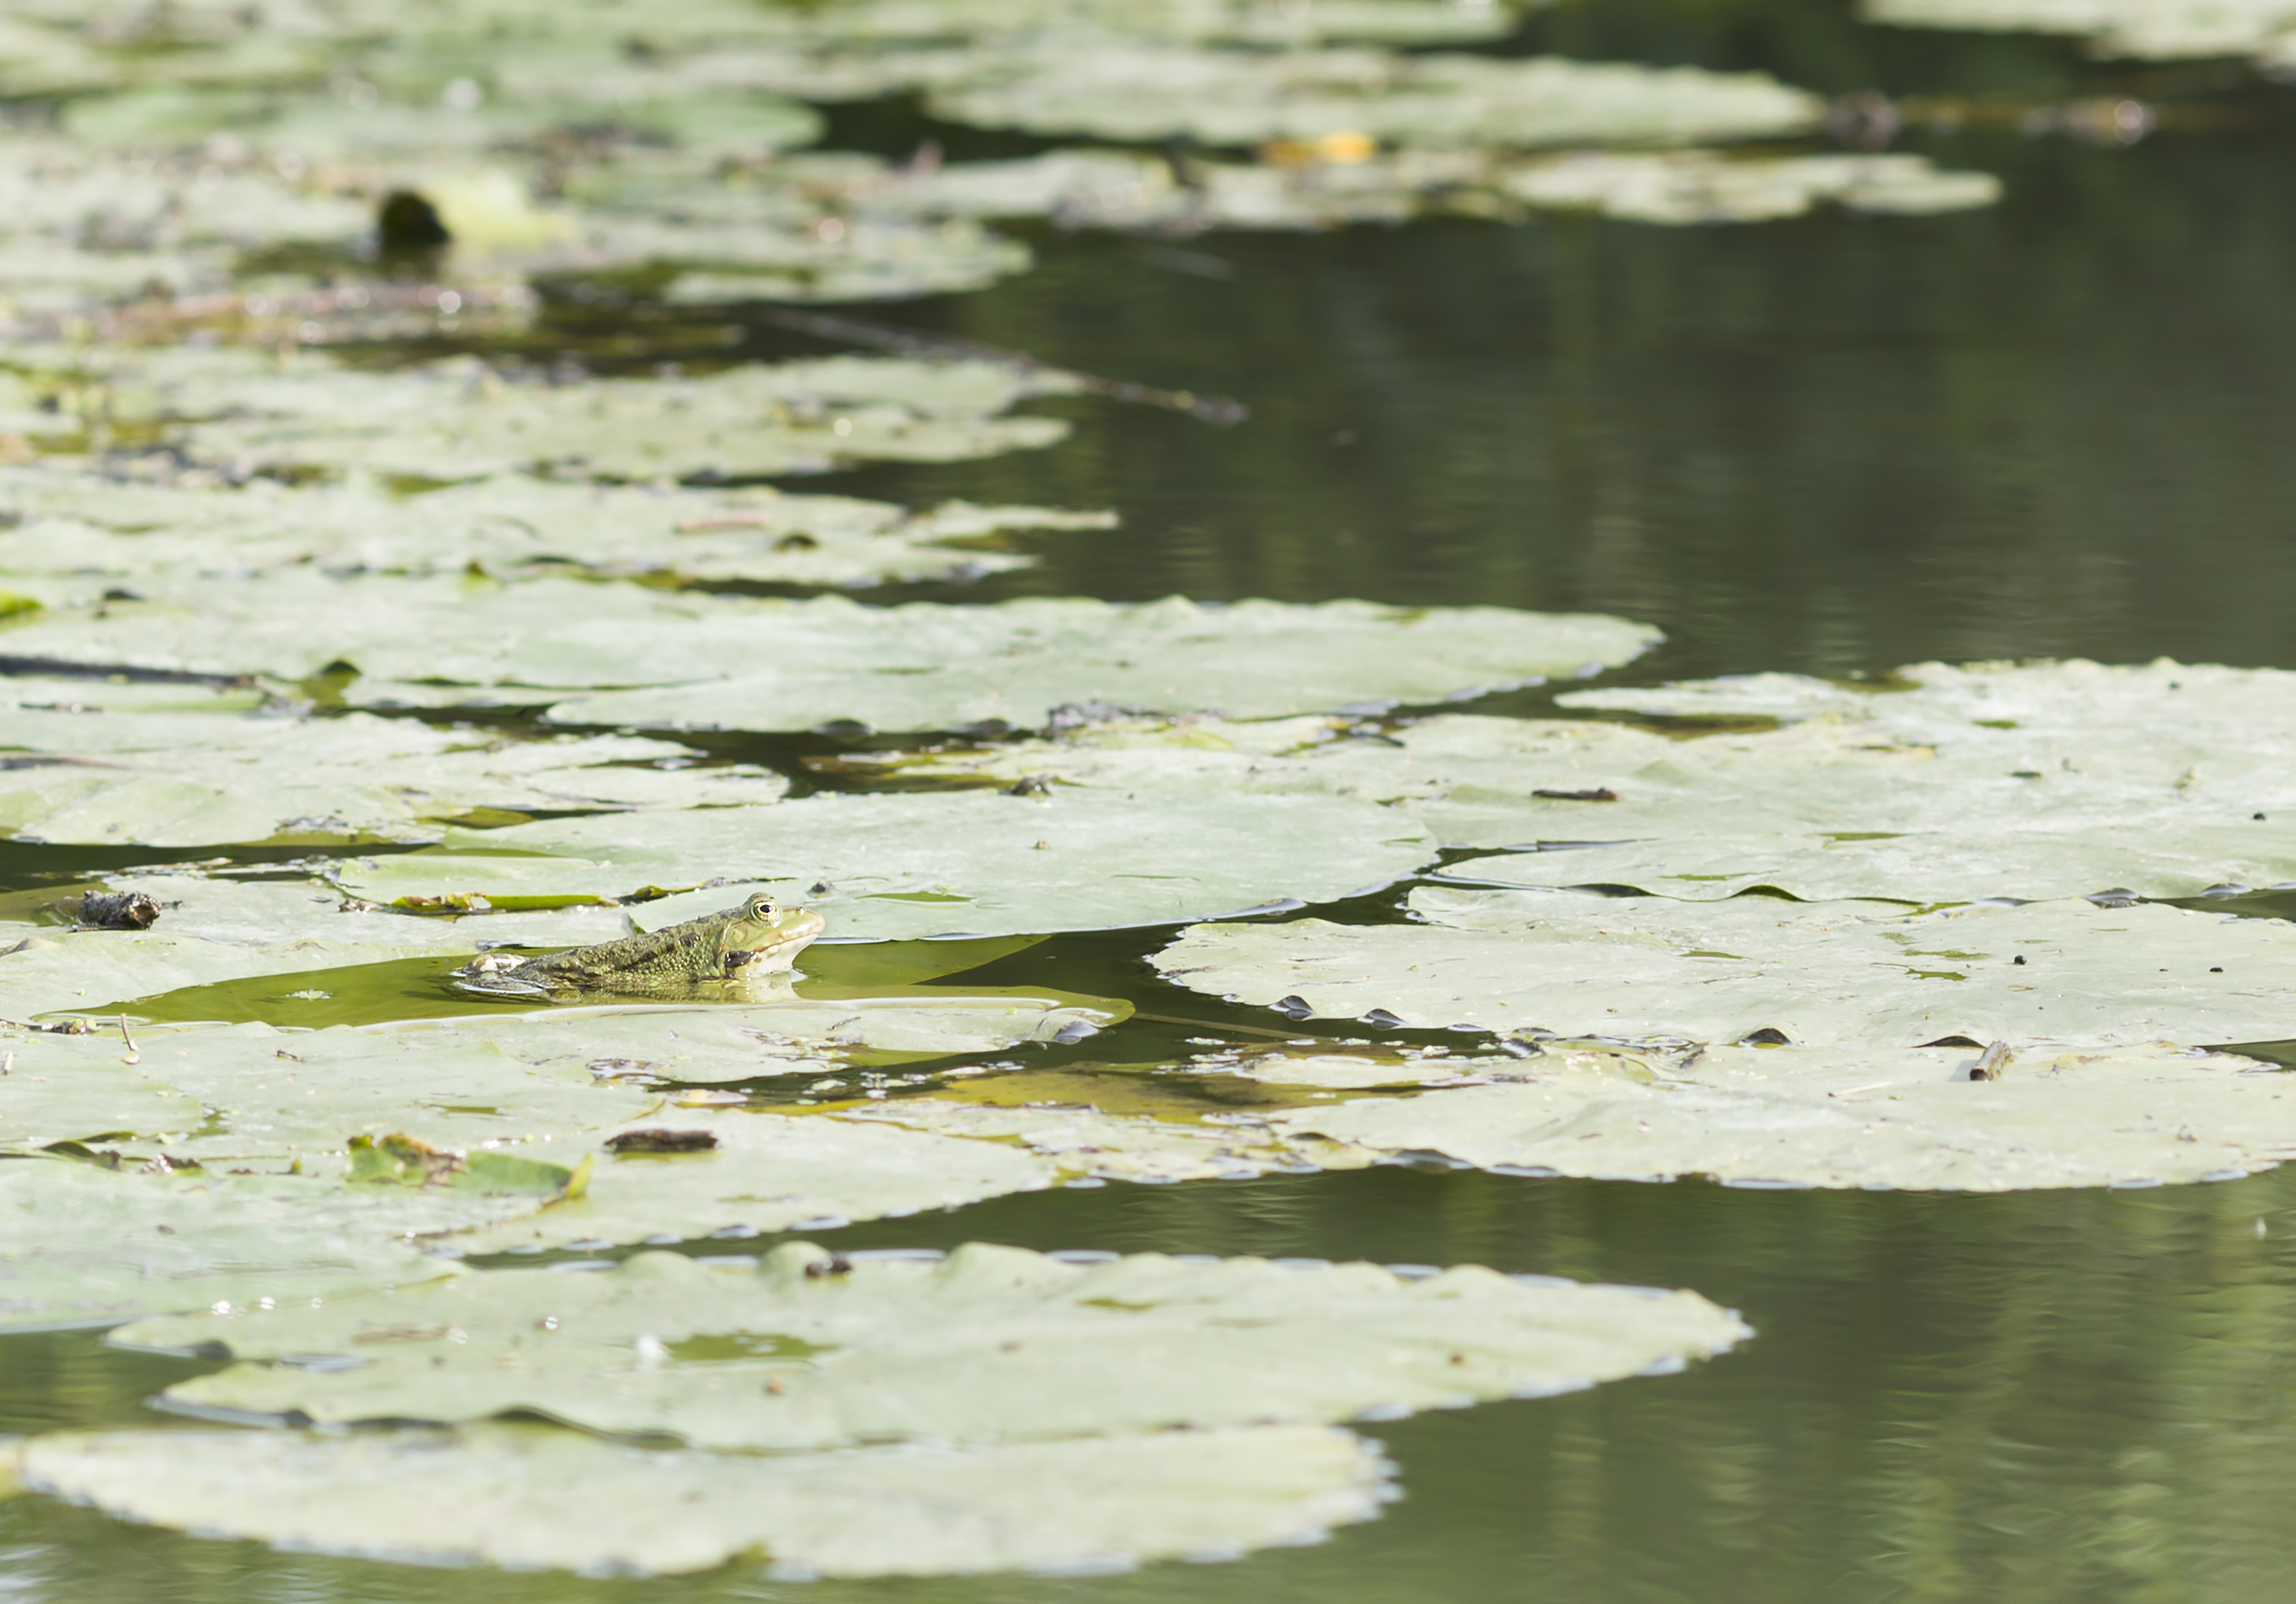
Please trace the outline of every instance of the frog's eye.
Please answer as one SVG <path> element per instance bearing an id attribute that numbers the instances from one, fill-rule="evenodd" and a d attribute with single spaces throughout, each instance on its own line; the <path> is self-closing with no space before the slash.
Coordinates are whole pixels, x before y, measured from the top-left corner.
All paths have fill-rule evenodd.
<path id="1" fill-rule="evenodd" d="M 748 917 L 755 920 L 770 921 L 778 916 L 778 906 L 775 899 L 769 894 L 760 892 L 754 894 L 748 899 L 747 907 Z"/>

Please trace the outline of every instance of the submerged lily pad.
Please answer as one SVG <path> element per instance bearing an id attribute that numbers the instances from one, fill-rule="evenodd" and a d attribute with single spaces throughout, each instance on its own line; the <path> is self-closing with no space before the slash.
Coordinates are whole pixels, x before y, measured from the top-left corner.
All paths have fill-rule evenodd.
<path id="1" fill-rule="evenodd" d="M 1154 1559 L 1226 1557 L 1259 1547 L 1314 1542 L 1332 1526 L 1370 1518 L 1389 1493 L 1380 1454 L 1349 1433 L 1332 1428 L 1275 1427 L 982 1448 L 877 1447 L 827 1455 L 764 1457 L 644 1450 L 548 1428 L 505 1426 L 323 1437 L 297 1433 L 156 1431 L 51 1435 L 0 1452 L 23 1485 L 145 1522 L 325 1552 L 430 1562 L 658 1575 L 704 1570 L 760 1551 L 780 1578 L 944 1575 L 1023 1568 L 1105 1569 Z"/>
<path id="2" fill-rule="evenodd" d="M 1820 100 L 1759 73 L 1726 74 L 1544 57 L 1512 60 L 1445 54 L 1407 55 L 1363 50 L 1305 50 L 1265 54 L 1129 43 L 1119 48 L 1054 36 L 1024 51 L 1010 51 L 929 94 L 928 105 L 938 117 L 980 126 L 1138 142 L 1186 136 L 1217 147 L 1351 133 L 1376 142 L 1437 147 L 1678 143 L 1780 137 L 1811 131 L 1824 114 Z"/>
<path id="3" fill-rule="evenodd" d="M 1512 1065 L 1507 1084 L 1431 1091 L 1406 1099 L 1367 1098 L 1269 1116 L 1278 1133 L 1308 1133 L 1382 1153 L 1431 1150 L 1488 1169 L 1639 1180 L 1698 1174 L 1736 1184 L 1994 1191 L 2230 1180 L 2296 1158 L 2296 1095 L 2285 1073 L 2248 1059 L 2154 1046 L 2081 1051 L 2029 1042 L 1997 1063 L 1995 1078 L 1971 1077 L 1986 1056 L 1973 1047 L 1893 1049 L 1713 1046 L 1688 1055 L 1551 1044 L 1543 1055 Z"/>
<path id="4" fill-rule="evenodd" d="M 2084 901 L 1958 906 L 1920 915 L 1871 902 L 1802 904 L 1757 896 L 1708 903 L 1521 891 L 1460 891 L 1423 887 L 1409 900 L 1424 924 L 1347 927 L 1316 919 L 1274 925 L 1199 925 L 1154 957 L 1160 973 L 1189 988 L 1263 1005 L 1297 995 L 1316 1017 L 1357 1019 L 1378 1008 L 1404 1024 L 1725 1043 L 1774 1031 L 1797 1045 L 1905 1048 L 1949 1036 L 2111 1045 L 2269 1041 L 2296 1033 L 2296 925 L 2152 905 L 2099 907 Z"/>
<path id="5" fill-rule="evenodd" d="M 449 835 L 448 850 L 400 854 L 344 865 L 341 882 L 359 896 L 382 904 L 417 898 L 626 896 L 647 888 L 676 892 L 721 880 L 763 888 L 824 914 L 831 936 L 900 938 L 1119 928 L 1213 917 L 1284 900 L 1327 901 L 1412 872 L 1433 856 L 1433 843 L 1412 822 L 1366 803 L 1322 797 L 1067 795 L 1054 800 L 977 793 L 854 796 L 831 793 L 765 808 L 714 809 L 617 822 L 605 815 Z M 715 910 L 724 891 L 646 904 L 638 916 L 661 925 Z"/>
<path id="6" fill-rule="evenodd" d="M 679 1255 L 645 1254 L 572 1285 L 546 1272 L 479 1272 L 390 1296 L 248 1317 L 147 1321 L 117 1336 L 127 1346 L 184 1349 L 219 1344 L 244 1363 L 168 1389 L 176 1405 L 332 1423 L 386 1420 L 455 1424 L 527 1411 L 607 1434 L 665 1432 L 697 1447 L 792 1450 L 914 1438 L 959 1444 L 1326 1421 L 1574 1389 L 1725 1350 L 1750 1333 L 1739 1319 L 1693 1293 L 1519 1282 L 1473 1266 L 1412 1281 L 1370 1264 L 1294 1268 L 1252 1258 L 1189 1264 L 1151 1254 L 1083 1267 L 1018 1248 L 969 1244 L 939 1262 L 840 1260 L 808 1243 L 769 1253 L 752 1273 L 726 1274 Z M 288 1355 L 340 1358 L 342 1366 L 279 1363 Z"/>

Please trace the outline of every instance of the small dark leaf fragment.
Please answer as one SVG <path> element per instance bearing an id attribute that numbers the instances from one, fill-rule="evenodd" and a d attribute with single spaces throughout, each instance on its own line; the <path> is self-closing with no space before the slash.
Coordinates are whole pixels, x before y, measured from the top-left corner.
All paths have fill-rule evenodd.
<path id="1" fill-rule="evenodd" d="M 1387 1029 L 1405 1027 L 1406 1021 L 1390 1011 L 1381 1008 L 1374 1008 L 1359 1018 L 1359 1022 L 1379 1028 Z"/>
<path id="2" fill-rule="evenodd" d="M 841 1255 L 832 1255 L 826 1258 L 808 1263 L 803 1273 L 807 1279 L 822 1279 L 849 1275 L 853 1269 L 852 1261 Z"/>
<path id="3" fill-rule="evenodd" d="M 693 1129 L 650 1128 L 619 1133 L 607 1139 L 604 1145 L 617 1154 L 644 1153 L 678 1153 L 713 1150 L 718 1146 L 717 1136 L 709 1131 Z"/>
<path id="4" fill-rule="evenodd" d="M 1295 1019 L 1303 1019 L 1309 1017 L 1313 1011 L 1312 1007 L 1301 997 L 1296 994 L 1288 994 L 1271 1005 L 1273 1011 L 1283 1013 Z"/>
<path id="5" fill-rule="evenodd" d="M 1757 1046 L 1770 1045 L 1774 1046 L 1791 1045 L 1791 1040 L 1784 1032 L 1774 1027 L 1761 1027 L 1741 1038 L 1737 1044 Z"/>
<path id="6" fill-rule="evenodd" d="M 1606 787 L 1587 790 L 1572 790 L 1551 789 L 1537 789 L 1530 793 L 1534 798 L 1558 800 L 1595 803 L 1614 803 L 1619 799 L 1615 792 Z"/>
<path id="7" fill-rule="evenodd" d="M 1001 794 L 1016 797 L 1048 797 L 1051 793 L 1050 782 L 1043 775 L 1029 775 L 1022 778 L 1011 786 L 1004 789 Z"/>
<path id="8" fill-rule="evenodd" d="M 434 250 L 450 243 L 452 237 L 431 202 L 415 192 L 397 189 L 385 196 L 377 214 L 377 241 L 383 252 L 394 252 Z"/>
<path id="9" fill-rule="evenodd" d="M 1982 1050 L 1985 1044 L 1966 1035 L 1953 1035 L 1919 1044 L 1923 1048 L 1961 1048 Z"/>

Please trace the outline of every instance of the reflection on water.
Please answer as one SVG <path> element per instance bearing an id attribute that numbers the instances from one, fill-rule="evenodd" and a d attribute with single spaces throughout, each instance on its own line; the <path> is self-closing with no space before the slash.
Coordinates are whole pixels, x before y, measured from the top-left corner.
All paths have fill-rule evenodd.
<path id="1" fill-rule="evenodd" d="M 1158 1567 L 1125 1578 L 767 1585 L 749 1566 L 700 1578 L 637 1584 L 389 1569 L 114 1527 L 37 1500 L 1 1507 L 0 1571 L 18 1567 L 17 1597 L 61 1601 L 126 1596 L 151 1583 L 163 1598 L 462 1601 L 653 1599 L 1045 1600 L 2246 1600 L 2284 1597 L 2296 1534 L 2278 1511 L 2296 1467 L 2296 1179 L 2270 1175 L 2217 1187 L 1989 1197 L 1738 1191 L 1707 1186 L 1534 1181 L 1388 1168 L 1352 1174 L 1009 1198 L 948 1215 L 857 1227 L 818 1239 L 842 1247 L 951 1244 L 978 1237 L 1046 1249 L 1078 1247 L 1488 1264 L 1509 1271 L 1696 1288 L 1746 1313 L 1759 1339 L 1685 1375 L 1376 1427 L 1398 1462 L 1406 1498 L 1318 1549 L 1275 1551 L 1226 1567 Z M 193 1365 L 104 1353 L 88 1335 L 0 1340 L 0 1431 L 137 1419 L 135 1401 Z"/>

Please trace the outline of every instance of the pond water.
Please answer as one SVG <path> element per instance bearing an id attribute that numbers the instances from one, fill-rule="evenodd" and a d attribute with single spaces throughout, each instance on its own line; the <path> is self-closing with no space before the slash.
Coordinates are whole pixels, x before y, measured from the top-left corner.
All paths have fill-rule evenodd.
<path id="1" fill-rule="evenodd" d="M 947 496 L 1120 509 L 1119 536 L 1026 536 L 1042 565 L 967 586 L 903 586 L 892 597 L 1332 598 L 1600 610 L 1661 625 L 1669 642 L 1611 683 L 1778 668 L 1843 677 L 1929 659 L 2079 655 L 2296 666 L 2296 322 L 2295 94 L 2218 64 L 2116 70 L 2058 41 L 1870 29 L 1817 0 L 1660 6 L 1601 0 L 1534 22 L 1521 47 L 1772 70 L 1812 88 L 1994 95 L 2009 103 L 2136 93 L 2165 107 L 2162 129 L 2128 149 L 2001 130 L 1913 138 L 1905 146 L 2005 179 L 1998 208 L 1925 220 L 1824 216 L 1743 228 L 1667 229 L 1578 218 L 1159 241 L 1040 233 L 1038 270 L 980 294 L 893 307 L 884 320 L 1024 350 L 1086 372 L 1242 397 L 1252 416 L 1234 429 L 1090 398 L 1048 405 L 1079 422 L 1065 446 L 956 466 L 857 471 L 825 485 L 914 503 Z M 1116 1576 L 777 1584 L 746 1568 L 646 1583 L 396 1567 L 174 1536 L 29 1498 L 0 1505 L 0 1600 L 453 1601 L 788 1599 L 945 1604 L 1207 1600 L 1664 1601 L 2215 1601 L 2284 1598 L 2296 1537 L 2281 1508 L 2296 1472 L 2296 1174 L 2190 1188 L 1967 1197 L 1523 1179 L 1398 1166 L 1346 1174 L 1055 1191 L 815 1235 L 827 1246 L 1017 1245 L 1443 1263 L 1695 1289 L 1745 1313 L 1758 1339 L 1681 1375 L 1367 1428 L 1396 1461 L 1404 1498 L 1320 1546 Z M 1065 1055 L 1074 1070 L 1169 1057 L 1187 1031 L 1248 1019 L 1158 983 L 1144 960 L 1162 935 L 1060 937 L 995 959 L 966 980 L 1130 998 L 1145 1016 Z M 109 1351 L 93 1333 L 0 1338 L 0 1433 L 152 1421 L 141 1400 L 200 1365 Z M 955 156 L 1034 147 L 931 125 L 895 106 L 838 112 L 828 142 L 896 152 L 934 133 Z M 118 868 L 120 852 L 12 848 L 9 888 Z M 544 332 L 581 348 L 677 334 L 562 308 Z M 789 768 L 830 742 L 713 736 L 713 749 Z M 822 343 L 759 320 L 744 348 L 760 356 L 819 351 Z"/>

